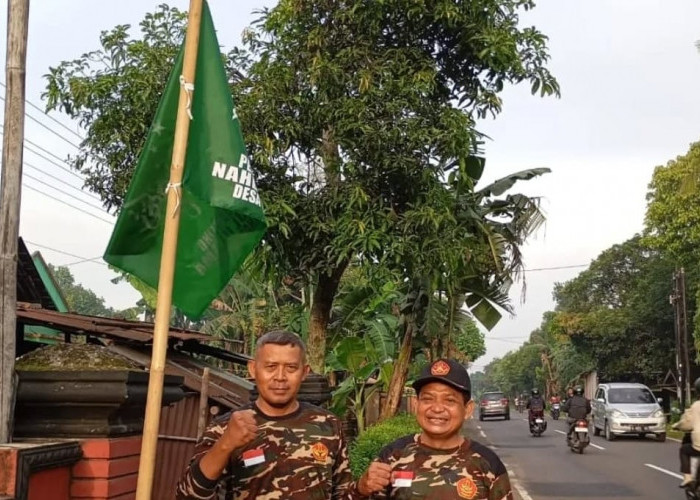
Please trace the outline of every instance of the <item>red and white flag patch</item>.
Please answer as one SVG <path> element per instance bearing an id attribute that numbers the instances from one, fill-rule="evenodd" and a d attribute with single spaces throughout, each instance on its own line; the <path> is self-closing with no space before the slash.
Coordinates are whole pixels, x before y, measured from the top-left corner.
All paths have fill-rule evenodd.
<path id="1" fill-rule="evenodd" d="M 265 457 L 263 449 L 257 448 L 259 449 L 248 450 L 242 453 L 242 458 L 245 466 L 248 467 L 259 464 L 265 462 Z"/>
<path id="2" fill-rule="evenodd" d="M 411 471 L 393 471 L 392 474 L 392 487 L 397 488 L 406 487 L 410 487 L 414 478 L 414 473 Z"/>

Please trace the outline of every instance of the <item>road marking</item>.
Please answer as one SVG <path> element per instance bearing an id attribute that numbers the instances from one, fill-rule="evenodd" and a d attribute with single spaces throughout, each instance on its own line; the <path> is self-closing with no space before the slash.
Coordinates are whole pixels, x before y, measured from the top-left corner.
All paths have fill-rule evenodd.
<path id="1" fill-rule="evenodd" d="M 516 477 L 512 469 L 507 464 L 503 464 L 506 466 L 512 488 L 516 490 L 520 497 L 524 500 L 534 500 L 528 493 Z"/>
<path id="2" fill-rule="evenodd" d="M 487 437 L 484 431 L 482 430 L 480 430 L 480 433 L 481 437 L 485 438 Z"/>
<path id="3" fill-rule="evenodd" d="M 648 467 L 659 471 L 675 478 L 679 479 L 683 479 L 683 476 L 680 474 L 672 472 L 660 467 L 656 466 L 652 464 L 643 464 Z"/>
<path id="4" fill-rule="evenodd" d="M 667 437 L 668 440 L 674 441 L 680 443 L 682 443 L 682 440 L 671 437 Z"/>
<path id="5" fill-rule="evenodd" d="M 559 430 L 555 430 L 555 432 L 565 435 L 567 434 L 566 432 Z"/>

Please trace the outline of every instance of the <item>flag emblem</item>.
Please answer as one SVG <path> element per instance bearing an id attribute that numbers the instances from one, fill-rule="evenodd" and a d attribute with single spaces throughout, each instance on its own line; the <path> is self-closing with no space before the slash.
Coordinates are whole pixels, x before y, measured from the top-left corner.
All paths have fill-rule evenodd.
<path id="1" fill-rule="evenodd" d="M 477 494 L 478 490 L 477 486 L 474 481 L 470 478 L 463 478 L 457 482 L 456 486 L 458 494 L 461 498 L 469 499 L 473 499 Z"/>
<path id="2" fill-rule="evenodd" d="M 318 442 L 311 447 L 311 451 L 312 455 L 317 462 L 325 462 L 327 458 L 328 454 L 328 449 L 322 442 Z"/>
<path id="3" fill-rule="evenodd" d="M 444 360 L 439 360 L 432 365 L 431 370 L 431 374 L 435 376 L 443 376 L 448 374 L 450 370 L 450 366 Z"/>
<path id="4" fill-rule="evenodd" d="M 392 487 L 395 488 L 407 487 L 411 487 L 414 476 L 414 473 L 411 471 L 393 471 L 392 474 Z"/>
<path id="5" fill-rule="evenodd" d="M 248 450 L 242 453 L 242 458 L 245 466 L 248 467 L 262 463 L 264 463 L 266 459 L 265 458 L 264 451 L 259 448 L 258 449 Z"/>

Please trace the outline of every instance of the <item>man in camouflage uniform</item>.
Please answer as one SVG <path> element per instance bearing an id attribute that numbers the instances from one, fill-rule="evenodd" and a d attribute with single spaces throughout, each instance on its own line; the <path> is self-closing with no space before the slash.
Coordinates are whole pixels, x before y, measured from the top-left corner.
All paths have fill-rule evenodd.
<path id="1" fill-rule="evenodd" d="M 372 463 L 357 485 L 357 493 L 377 499 L 480 500 L 513 500 L 509 478 L 504 465 L 494 452 L 482 444 L 465 438 L 460 433 L 463 421 L 469 418 L 474 410 L 474 402 L 470 400 L 471 384 L 467 371 L 463 366 L 451 359 L 440 359 L 430 364 L 413 384 L 418 396 L 417 419 L 422 430 L 420 434 L 403 437 L 390 444 L 380 451 L 378 460 Z"/>
<path id="2" fill-rule="evenodd" d="M 248 368 L 257 385 L 259 396 L 255 402 L 242 409 L 223 416 L 209 427 L 196 447 L 194 455 L 177 485 L 176 500 L 210 500 L 219 494 L 228 500 L 276 499 L 293 500 L 336 500 L 348 498 L 355 492 L 348 463 L 347 447 L 342 434 L 340 421 L 332 414 L 320 408 L 297 400 L 297 394 L 309 368 L 305 361 L 305 347 L 297 336 L 289 332 L 270 332 L 259 338 L 254 360 L 249 363 Z"/>

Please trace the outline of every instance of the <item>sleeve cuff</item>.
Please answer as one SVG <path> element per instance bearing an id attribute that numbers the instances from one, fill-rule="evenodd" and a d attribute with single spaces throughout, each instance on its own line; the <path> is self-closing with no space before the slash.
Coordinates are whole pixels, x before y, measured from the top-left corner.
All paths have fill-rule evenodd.
<path id="1" fill-rule="evenodd" d="M 194 482 L 203 489 L 213 490 L 216 486 L 218 482 L 218 479 L 210 479 L 205 476 L 201 470 L 200 465 L 200 460 L 194 461 L 191 466 L 191 472 Z"/>

